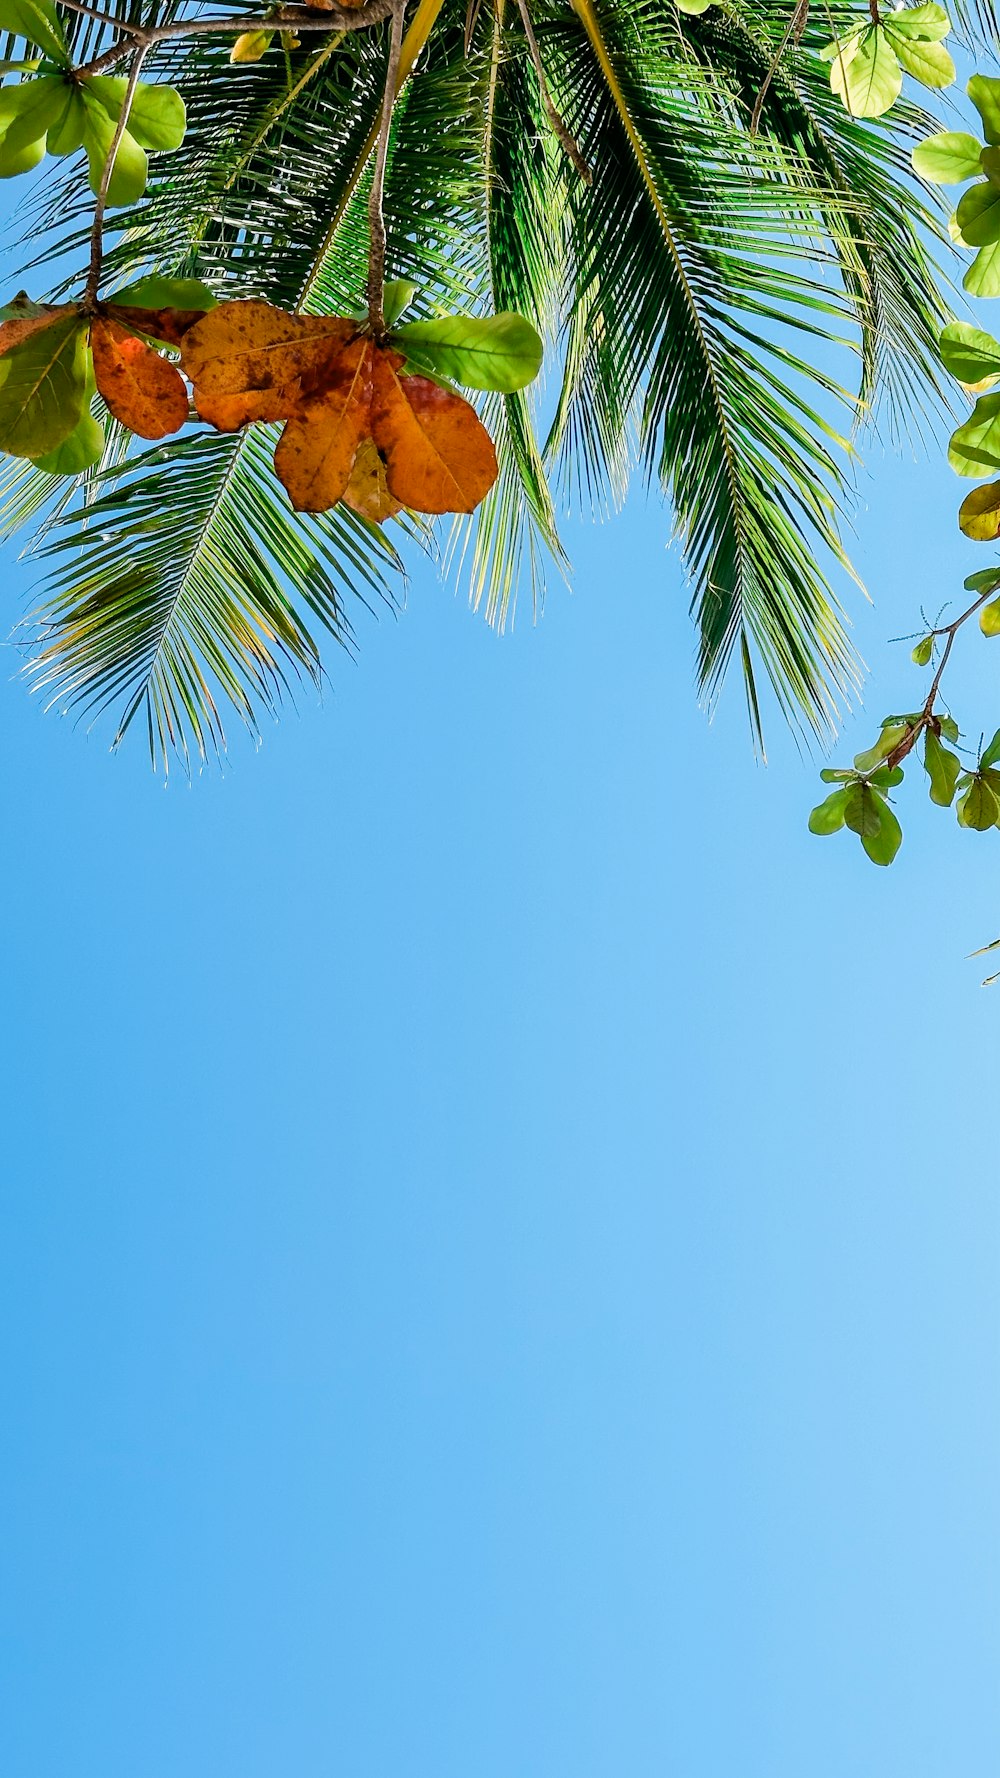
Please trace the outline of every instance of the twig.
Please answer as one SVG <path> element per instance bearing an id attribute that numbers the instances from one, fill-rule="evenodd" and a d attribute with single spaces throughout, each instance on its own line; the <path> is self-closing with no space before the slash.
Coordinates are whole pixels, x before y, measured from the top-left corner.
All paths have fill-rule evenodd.
<path id="1" fill-rule="evenodd" d="M 554 133 L 584 182 L 589 185 L 592 181 L 591 170 L 581 151 L 579 146 L 552 100 L 526 0 L 516 0 L 538 80 L 543 105 Z"/>
<path id="2" fill-rule="evenodd" d="M 754 104 L 748 131 L 752 137 L 758 132 L 765 99 L 789 42 L 793 40 L 800 42 L 808 15 L 810 0 L 796 0 L 791 16 L 766 73 Z"/>
<path id="3" fill-rule="evenodd" d="M 114 26 L 122 35 L 121 40 L 76 71 L 82 77 L 91 77 L 113 67 L 137 47 L 148 50 L 162 43 L 197 35 L 237 36 L 256 30 L 293 30 L 296 34 L 344 32 L 365 28 L 382 22 L 393 11 L 393 0 L 367 0 L 367 4 L 357 10 L 335 6 L 323 11 L 313 8 L 286 7 L 260 16 L 198 17 L 152 27 L 143 27 L 104 17 L 101 22 Z"/>
<path id="4" fill-rule="evenodd" d="M 370 238 L 370 246 L 367 294 L 370 327 L 375 338 L 380 339 L 385 334 L 384 291 L 386 236 L 383 203 L 385 174 L 393 110 L 396 94 L 402 36 L 403 16 L 406 0 L 394 0 L 393 4 L 389 54 L 376 158 L 368 207 Z"/>
<path id="5" fill-rule="evenodd" d="M 983 605 L 996 594 L 996 588 L 991 588 L 983 593 L 958 617 L 950 624 L 936 627 L 929 633 L 933 636 L 944 636 L 946 640 L 941 656 L 918 721 L 911 727 L 883 762 L 891 770 L 911 752 L 923 729 L 931 726 L 935 721 L 934 707 L 942 679 L 959 629 L 980 610 Z"/>
<path id="6" fill-rule="evenodd" d="M 142 44 L 135 51 L 119 116 L 105 162 L 96 199 L 91 236 L 89 272 L 83 300 L 84 311 L 93 313 L 101 278 L 103 257 L 103 226 L 109 190 L 119 146 L 126 131 L 131 108 L 147 48 Z"/>

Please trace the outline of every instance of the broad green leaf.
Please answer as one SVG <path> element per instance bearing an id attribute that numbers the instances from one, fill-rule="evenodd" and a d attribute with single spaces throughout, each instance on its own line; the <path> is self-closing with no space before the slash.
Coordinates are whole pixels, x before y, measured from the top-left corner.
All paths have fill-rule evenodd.
<path id="1" fill-rule="evenodd" d="M 691 16 L 701 16 L 716 0 L 676 0 L 677 7 L 680 12 Z"/>
<path id="2" fill-rule="evenodd" d="M 885 22 L 886 29 L 897 35 L 909 39 L 938 42 L 951 32 L 951 21 L 945 9 L 937 4 L 929 3 L 886 14 Z"/>
<path id="3" fill-rule="evenodd" d="M 49 130 L 47 144 L 49 152 L 57 156 L 74 154 L 82 147 L 86 120 L 86 108 L 82 92 L 75 85 L 68 85 L 66 93 L 66 101 L 62 114 Z"/>
<path id="4" fill-rule="evenodd" d="M 989 298 L 1000 296 L 1000 243 L 994 243 L 980 249 L 972 265 L 963 278 L 963 287 L 972 297 Z"/>
<path id="5" fill-rule="evenodd" d="M 808 824 L 810 832 L 816 835 L 830 835 L 838 831 L 844 826 L 846 810 L 853 790 L 845 787 L 835 791 L 811 811 Z"/>
<path id="6" fill-rule="evenodd" d="M 983 485 L 971 491 L 962 502 L 959 512 L 959 523 L 962 533 L 974 541 L 994 541 L 1000 534 L 1000 482 L 991 482 Z"/>
<path id="7" fill-rule="evenodd" d="M 956 217 L 963 238 L 970 247 L 989 246 L 1000 239 L 1000 189 L 987 178 L 971 186 L 963 195 L 956 210 Z"/>
<path id="8" fill-rule="evenodd" d="M 58 475 L 76 475 L 98 462 L 103 454 L 105 439 L 104 428 L 94 416 L 85 412 L 75 428 L 59 446 L 42 456 L 34 459 L 36 467 L 48 473 Z"/>
<path id="9" fill-rule="evenodd" d="M 948 459 L 953 469 L 960 475 L 968 477 L 980 477 L 989 470 L 1000 467 L 1000 392 L 979 397 L 969 420 L 953 434 L 949 444 Z"/>
<path id="10" fill-rule="evenodd" d="M 394 332 L 391 343 L 397 345 L 415 367 L 425 365 L 432 371 L 467 387 L 511 393 L 528 385 L 537 376 L 542 360 L 542 343 L 535 329 L 519 314 L 503 313 L 487 318 L 457 315 L 406 324 Z"/>
<path id="11" fill-rule="evenodd" d="M 927 138 L 913 149 L 911 159 L 915 172 L 929 182 L 941 184 L 961 183 L 978 176 L 981 170 L 981 143 L 973 136 L 965 132 L 944 131 Z"/>
<path id="12" fill-rule="evenodd" d="M 1000 802 L 992 789 L 977 773 L 957 804 L 958 821 L 961 826 L 979 831 L 985 831 L 994 826 L 1000 814 Z"/>
<path id="13" fill-rule="evenodd" d="M 69 66 L 71 61 L 61 23 L 51 0 L 0 0 L 0 32 L 8 32 L 35 45 L 59 65 Z"/>
<path id="14" fill-rule="evenodd" d="M 849 61 L 857 52 L 865 26 L 860 23 L 856 28 L 827 45 L 819 51 L 819 59 L 831 63 L 837 60 Z"/>
<path id="15" fill-rule="evenodd" d="M 903 69 L 922 84 L 933 89 L 943 89 L 954 83 L 957 73 L 954 61 L 942 43 L 904 36 L 899 32 L 898 21 L 906 15 L 888 15 L 885 28 L 887 35 Z"/>
<path id="16" fill-rule="evenodd" d="M 32 141 L 25 142 L 19 147 L 9 148 L 5 138 L 0 138 L 0 178 L 14 177 L 37 166 L 44 158 L 46 145 L 44 136 Z"/>
<path id="17" fill-rule="evenodd" d="M 967 86 L 968 95 L 981 117 L 986 141 L 990 144 L 1000 143 L 1000 79 L 976 73 L 970 79 Z"/>
<path id="18" fill-rule="evenodd" d="M 903 782 L 905 774 L 903 766 L 897 766 L 893 768 L 883 767 L 877 769 L 870 774 L 869 781 L 875 786 L 881 789 L 895 788 Z"/>
<path id="19" fill-rule="evenodd" d="M 407 280 L 395 280 L 385 283 L 383 295 L 383 311 L 387 328 L 392 328 L 410 304 L 417 292 L 417 284 Z"/>
<path id="20" fill-rule="evenodd" d="M 930 783 L 930 797 L 935 804 L 942 807 L 950 806 L 954 798 L 956 785 L 961 769 L 959 757 L 942 745 L 941 741 L 931 728 L 925 731 L 924 764 Z"/>
<path id="21" fill-rule="evenodd" d="M 0 91 L 0 100 L 18 101 L 16 111 L 10 118 L 3 132 L 3 146 L 15 153 L 22 148 L 39 140 L 45 141 L 48 130 L 59 121 L 66 107 L 68 92 L 66 84 L 61 78 L 40 76 L 17 87 Z"/>
<path id="22" fill-rule="evenodd" d="M 981 755 L 980 764 L 981 769 L 990 769 L 1000 761 L 1000 730 L 998 730 L 989 744 Z"/>
<path id="23" fill-rule="evenodd" d="M 928 635 L 920 640 L 911 651 L 911 661 L 919 667 L 926 667 L 932 659 L 934 644 L 934 635 Z"/>
<path id="24" fill-rule="evenodd" d="M 201 310 L 206 311 L 216 305 L 216 297 L 202 281 L 191 278 L 175 278 L 152 275 L 117 290 L 109 300 L 125 306 L 155 309 Z"/>
<path id="25" fill-rule="evenodd" d="M 887 801 L 876 793 L 871 792 L 878 824 L 874 832 L 863 832 L 861 836 L 864 850 L 872 862 L 881 866 L 889 866 L 897 854 L 902 841 L 902 831 L 897 818 Z"/>
<path id="26" fill-rule="evenodd" d="M 139 82 L 134 93 L 128 120 L 128 132 L 142 148 L 155 151 L 176 150 L 183 140 L 186 126 L 185 104 L 180 94 L 169 86 Z M 108 76 L 94 76 L 87 81 L 88 90 L 101 105 L 114 124 L 119 118 L 127 89 L 127 82 L 124 78 Z"/>
<path id="27" fill-rule="evenodd" d="M 126 128 L 118 145 L 114 166 L 108 190 L 108 202 L 112 207 L 131 206 L 141 198 L 146 188 L 148 166 L 145 153 Z M 96 193 L 99 189 L 105 165 L 114 137 L 116 126 L 105 109 L 87 92 L 86 99 L 86 118 L 83 144 L 88 157 L 91 189 Z"/>
<path id="28" fill-rule="evenodd" d="M 980 593 L 989 592 L 1000 588 L 1000 567 L 994 567 L 978 571 L 967 577 L 963 583 L 964 590 Z"/>
<path id="29" fill-rule="evenodd" d="M 957 214 L 953 213 L 949 218 L 946 226 L 950 237 L 953 243 L 958 246 L 965 247 L 969 245 L 965 240 L 961 233 L 957 220 Z"/>
<path id="30" fill-rule="evenodd" d="M 938 717 L 939 727 L 945 738 L 957 744 L 959 737 L 959 730 L 957 722 L 950 716 Z"/>
<path id="31" fill-rule="evenodd" d="M 841 783 L 854 781 L 857 774 L 852 770 L 833 768 L 824 768 L 820 773 L 821 780 L 826 783 Z"/>
<path id="32" fill-rule="evenodd" d="M 74 312 L 31 334 L 26 340 L 0 355 L 0 449 L 11 454 L 36 458 L 55 449 L 78 425 L 86 400 L 89 355 L 86 323 Z"/>
<path id="33" fill-rule="evenodd" d="M 967 385 L 978 385 L 1000 377 L 1000 344 L 990 334 L 967 323 L 958 322 L 947 325 L 942 332 L 939 344 L 941 359 L 946 370 L 959 381 Z"/>
<path id="34" fill-rule="evenodd" d="M 844 818 L 846 825 L 863 839 L 873 837 L 878 831 L 880 820 L 879 799 L 867 784 L 859 783 L 849 788 Z"/>
<path id="35" fill-rule="evenodd" d="M 902 86 L 902 73 L 897 56 L 882 27 L 870 26 L 860 35 L 855 52 L 848 57 L 838 54 L 831 63 L 831 87 L 842 99 L 849 112 L 856 117 L 872 117 L 884 115 L 899 96 Z"/>
<path id="36" fill-rule="evenodd" d="M 884 727 L 878 740 L 873 747 L 856 755 L 854 761 L 856 769 L 861 772 L 869 772 L 880 764 L 907 735 L 911 725 L 904 722 Z"/>

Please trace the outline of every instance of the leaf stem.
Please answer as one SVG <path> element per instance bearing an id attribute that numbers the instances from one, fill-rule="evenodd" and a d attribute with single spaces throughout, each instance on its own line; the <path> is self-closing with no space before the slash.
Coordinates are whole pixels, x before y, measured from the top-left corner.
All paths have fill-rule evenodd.
<path id="1" fill-rule="evenodd" d="M 383 203 L 385 175 L 393 110 L 396 96 L 402 36 L 403 17 L 406 0 L 393 0 L 392 20 L 389 55 L 376 156 L 368 207 L 370 238 L 369 267 L 367 289 L 370 328 L 376 341 L 385 335 L 384 295 L 386 236 Z"/>
<path id="2" fill-rule="evenodd" d="M 89 272 L 84 295 L 84 312 L 94 313 L 101 278 L 103 258 L 103 227 L 110 186 L 118 150 L 126 129 L 141 70 L 147 51 L 147 46 L 141 44 L 135 51 L 119 116 L 104 165 L 96 200 L 91 235 Z"/>

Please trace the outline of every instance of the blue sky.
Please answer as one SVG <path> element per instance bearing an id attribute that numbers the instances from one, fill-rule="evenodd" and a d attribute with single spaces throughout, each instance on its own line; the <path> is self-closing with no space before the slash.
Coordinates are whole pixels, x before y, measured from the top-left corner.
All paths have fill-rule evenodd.
<path id="1" fill-rule="evenodd" d="M 991 1071 L 1000 1005 L 964 954 L 1000 932 L 998 837 L 962 833 L 914 780 L 899 797 L 906 839 L 894 870 L 876 871 L 853 840 L 807 835 L 818 771 L 771 722 L 772 764 L 754 764 L 736 686 L 711 725 L 696 707 L 685 596 L 664 513 L 637 506 L 612 525 L 573 533 L 576 585 L 500 640 L 421 569 L 402 619 L 363 623 L 359 663 L 330 656 L 332 691 L 189 787 L 150 774 L 139 738 L 119 756 L 33 705 L 11 671 L 0 679 L 5 744 L 4 1055 L 8 1130 L 0 1238 L 2 1366 L 0 1769 L 8 1778 L 387 1778 L 804 1778 L 988 1778 L 998 1746 L 997 1151 Z M 856 552 L 876 604 L 852 606 L 874 677 L 844 758 L 922 681 L 893 637 L 953 593 L 986 554 L 956 537 L 957 485 L 944 466 L 870 451 Z M 950 677 L 966 727 L 1000 725 L 999 647 L 969 633 Z M 7 551 L 7 610 L 23 610 L 30 582 Z"/>

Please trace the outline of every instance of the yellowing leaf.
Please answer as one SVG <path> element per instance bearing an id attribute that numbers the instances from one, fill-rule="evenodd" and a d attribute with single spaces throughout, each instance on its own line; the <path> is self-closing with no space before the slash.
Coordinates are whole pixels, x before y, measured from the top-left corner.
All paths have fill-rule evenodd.
<path id="1" fill-rule="evenodd" d="M 275 469 L 297 511 L 325 511 L 343 497 L 350 482 L 360 445 L 370 437 L 373 345 L 370 341 L 357 339 L 343 348 L 329 370 L 329 381 L 322 398 L 307 404 L 302 418 L 289 419 L 275 451 Z"/>
<path id="2" fill-rule="evenodd" d="M 361 442 L 349 481 L 342 497 L 345 504 L 357 513 L 375 523 L 381 523 L 401 511 L 401 504 L 389 491 L 385 465 L 373 440 L 369 438 Z"/>
<path id="3" fill-rule="evenodd" d="M 902 90 L 902 74 L 896 54 L 883 28 L 871 25 L 856 40 L 856 47 L 851 55 L 837 53 L 831 63 L 831 87 L 842 99 L 849 112 L 856 117 L 880 116 L 890 109 Z"/>
<path id="4" fill-rule="evenodd" d="M 115 320 L 100 315 L 91 326 L 91 343 L 97 388 L 111 413 L 132 432 L 143 438 L 155 440 L 177 431 L 188 419 L 189 402 L 185 382 L 174 366 Z"/>
<path id="5" fill-rule="evenodd" d="M 959 526 L 965 536 L 978 541 L 991 541 L 1000 536 L 1000 482 L 993 482 L 972 490 L 963 501 L 959 513 Z"/>
<path id="6" fill-rule="evenodd" d="M 260 300 L 219 303 L 185 333 L 181 346 L 181 366 L 193 385 L 197 410 L 201 417 L 221 431 L 234 430 L 251 421 L 291 418 L 301 410 L 303 400 L 322 392 L 323 380 L 339 353 L 357 333 L 357 322 L 342 317 L 292 316 Z"/>

